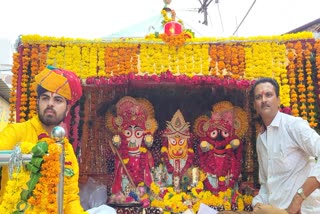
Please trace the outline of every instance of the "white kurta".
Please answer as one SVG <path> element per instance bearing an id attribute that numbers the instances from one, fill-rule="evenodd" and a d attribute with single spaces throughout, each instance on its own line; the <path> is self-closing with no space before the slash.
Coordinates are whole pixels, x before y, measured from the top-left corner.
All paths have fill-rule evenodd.
<path id="1" fill-rule="evenodd" d="M 259 178 L 261 185 L 259 193 L 253 200 L 253 206 L 257 203 L 269 204 L 285 210 L 290 204 L 299 187 L 301 187 L 307 178 L 314 175 L 320 183 L 320 161 L 317 162 L 310 157 L 320 157 L 320 137 L 314 129 L 310 128 L 308 122 L 301 118 L 295 117 L 279 112 L 272 122 L 263 133 L 258 136 L 256 145 L 257 149 L 259 165 Z M 302 203 L 302 214 L 320 214 L 320 190 L 317 189 Z"/>

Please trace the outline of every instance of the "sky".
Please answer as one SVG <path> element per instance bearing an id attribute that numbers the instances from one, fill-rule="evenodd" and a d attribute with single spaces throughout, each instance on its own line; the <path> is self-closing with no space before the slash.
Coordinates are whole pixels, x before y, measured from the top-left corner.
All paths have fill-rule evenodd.
<path id="1" fill-rule="evenodd" d="M 1 0 L 0 5 L 0 64 L 5 62 L 3 60 L 4 50 L 3 41 L 10 41 L 12 44 L 21 34 L 38 34 L 45 36 L 65 37 L 91 39 L 106 37 L 134 25 L 138 25 L 151 17 L 160 16 L 160 12 L 164 5 L 163 0 L 53 0 Z M 198 11 L 203 0 L 172 0 L 171 4 L 167 6 L 175 10 L 178 18 L 183 20 L 186 28 L 190 28 L 196 31 L 196 36 L 228 37 L 234 35 L 247 37 L 261 35 L 265 36 L 282 34 L 315 20 L 319 18 L 320 0 L 213 0 L 208 7 L 208 26 L 201 24 L 204 18 L 203 13 L 199 14 Z"/>

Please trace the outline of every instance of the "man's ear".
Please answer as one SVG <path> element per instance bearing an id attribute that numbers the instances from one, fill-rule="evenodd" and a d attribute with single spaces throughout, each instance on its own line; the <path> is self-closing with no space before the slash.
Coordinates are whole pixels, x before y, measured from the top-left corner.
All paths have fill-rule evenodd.
<path id="1" fill-rule="evenodd" d="M 69 104 L 67 104 L 67 109 L 65 117 L 66 116 L 67 116 L 71 108 L 71 105 Z"/>
<path id="2" fill-rule="evenodd" d="M 280 109 L 281 103 L 279 95 L 277 98 L 278 106 L 279 110 Z"/>

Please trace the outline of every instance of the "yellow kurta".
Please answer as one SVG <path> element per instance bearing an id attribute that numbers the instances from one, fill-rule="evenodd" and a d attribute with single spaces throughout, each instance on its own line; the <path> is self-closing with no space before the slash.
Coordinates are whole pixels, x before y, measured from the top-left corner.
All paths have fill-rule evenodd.
<path id="1" fill-rule="evenodd" d="M 41 134 L 49 135 L 42 126 L 38 117 L 36 116 L 30 120 L 22 123 L 11 124 L 6 127 L 0 134 L 0 150 L 13 150 L 16 144 L 22 142 L 27 142 L 36 144 L 38 141 L 38 136 Z M 75 174 L 74 176 L 64 178 L 69 180 L 67 185 L 64 186 L 64 214 L 79 213 L 86 213 L 83 209 L 80 203 L 79 190 L 78 184 L 79 174 L 79 169 L 78 162 L 73 149 L 72 144 L 68 143 L 65 148 L 65 161 L 69 163 Z M 2 200 L 8 178 L 8 169 L 5 165 L 2 170 L 1 188 L 0 195 L 0 204 Z"/>

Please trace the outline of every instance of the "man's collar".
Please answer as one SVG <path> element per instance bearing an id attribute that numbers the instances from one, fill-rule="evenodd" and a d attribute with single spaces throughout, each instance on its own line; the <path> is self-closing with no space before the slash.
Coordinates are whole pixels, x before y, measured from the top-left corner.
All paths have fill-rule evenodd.
<path id="1" fill-rule="evenodd" d="M 270 125 L 271 126 L 275 127 L 279 127 L 280 125 L 281 117 L 281 113 L 279 110 L 276 115 L 272 121 Z"/>

